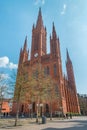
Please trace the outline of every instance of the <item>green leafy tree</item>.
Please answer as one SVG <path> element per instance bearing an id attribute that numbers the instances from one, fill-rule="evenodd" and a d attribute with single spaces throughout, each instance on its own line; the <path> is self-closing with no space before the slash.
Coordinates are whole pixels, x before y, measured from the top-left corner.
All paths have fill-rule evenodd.
<path id="1" fill-rule="evenodd" d="M 15 125 L 16 127 L 18 120 L 19 113 L 20 103 L 22 103 L 25 99 L 25 93 L 26 89 L 25 89 L 24 85 L 26 82 L 24 75 L 25 73 L 25 69 L 23 65 L 21 65 L 21 69 L 19 70 L 17 74 L 15 88 L 14 95 L 14 99 L 13 99 L 16 103 L 17 104 L 16 107 L 17 105 L 16 112 Z"/>
<path id="2" fill-rule="evenodd" d="M 38 104 L 37 109 L 37 123 L 38 121 L 38 113 L 40 110 L 40 104 L 44 102 L 46 102 L 47 98 L 49 100 L 50 104 L 51 120 L 52 118 L 52 103 L 55 99 L 56 98 L 57 100 L 58 93 L 56 93 L 55 88 L 55 80 L 54 82 L 50 75 L 45 74 L 43 67 L 39 62 L 38 64 L 37 64 L 30 69 L 32 70 L 28 78 L 27 84 L 26 85 L 26 89 L 25 89 L 27 93 L 26 94 L 27 98 L 31 100 L 31 102 L 34 101 Z"/>
<path id="3" fill-rule="evenodd" d="M 21 65 L 21 69 L 19 70 L 18 70 L 17 74 L 14 70 L 12 73 L 9 81 L 9 86 L 13 87 L 12 88 L 10 92 L 9 93 L 13 94 L 13 105 L 14 107 L 14 102 L 16 102 L 16 111 L 15 124 L 13 125 L 17 126 L 19 113 L 20 103 L 23 102 L 25 90 L 24 86 L 25 82 L 24 73 L 25 72 L 24 67 L 25 66 Z"/>

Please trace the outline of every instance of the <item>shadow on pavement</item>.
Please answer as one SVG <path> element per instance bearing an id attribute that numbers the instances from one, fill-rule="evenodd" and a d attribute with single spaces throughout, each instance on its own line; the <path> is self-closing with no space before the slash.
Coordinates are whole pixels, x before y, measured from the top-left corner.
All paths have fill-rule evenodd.
<path id="1" fill-rule="evenodd" d="M 73 126 L 74 127 L 62 128 L 51 128 L 51 127 L 43 129 L 41 130 L 87 130 L 87 121 L 83 121 L 79 120 L 81 121 L 77 120 L 79 121 L 69 121 L 72 122 L 77 122 L 79 123 Z M 67 127 L 67 123 L 66 126 L 64 127 Z"/>

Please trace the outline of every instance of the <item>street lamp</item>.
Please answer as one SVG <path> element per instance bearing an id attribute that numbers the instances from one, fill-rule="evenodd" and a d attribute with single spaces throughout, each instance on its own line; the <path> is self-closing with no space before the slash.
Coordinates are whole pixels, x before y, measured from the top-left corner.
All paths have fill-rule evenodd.
<path id="1" fill-rule="evenodd" d="M 37 124 L 38 122 L 38 110 L 39 104 L 36 104 L 37 108 L 36 119 Z"/>
<path id="2" fill-rule="evenodd" d="M 41 102 L 40 104 L 36 104 L 37 108 L 37 114 L 36 121 L 38 124 L 38 116 L 41 116 L 42 118 L 42 110 L 43 104 Z M 40 120 L 39 121 L 40 123 Z"/>
<path id="3" fill-rule="evenodd" d="M 63 118 L 63 107 L 61 105 L 60 109 L 61 115 Z"/>
<path id="4" fill-rule="evenodd" d="M 29 104 L 30 116 L 32 120 L 31 109 L 32 111 L 32 104 Z"/>
<path id="5" fill-rule="evenodd" d="M 42 110 L 43 104 L 41 102 L 40 107 L 40 114 L 42 118 Z"/>

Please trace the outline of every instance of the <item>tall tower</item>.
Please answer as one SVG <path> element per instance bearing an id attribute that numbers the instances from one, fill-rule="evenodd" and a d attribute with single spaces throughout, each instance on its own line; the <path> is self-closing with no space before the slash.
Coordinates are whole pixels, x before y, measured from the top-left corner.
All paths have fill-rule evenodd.
<path id="1" fill-rule="evenodd" d="M 62 67 L 61 55 L 60 50 L 60 42 L 58 37 L 57 36 L 54 24 L 53 22 L 52 32 L 52 36 L 50 36 L 50 53 L 52 64 L 52 66 L 54 74 L 52 76 L 54 75 L 54 79 L 57 81 L 58 93 L 59 94 L 58 107 L 59 111 L 63 111 L 61 112 L 66 113 L 66 104 L 64 92 L 64 84 L 63 80 Z"/>
<path id="2" fill-rule="evenodd" d="M 52 36 L 50 36 L 50 52 L 51 58 L 52 60 L 56 60 L 57 69 L 57 73 L 58 79 L 60 79 L 61 81 L 62 75 L 62 67 L 61 58 L 60 49 L 60 45 L 59 38 L 57 38 L 57 36 L 54 24 L 53 22 L 52 32 Z"/>
<path id="3" fill-rule="evenodd" d="M 67 62 L 66 62 L 66 69 L 67 69 L 68 87 L 70 91 L 69 92 L 71 91 L 71 92 L 68 98 L 68 104 L 70 99 L 71 101 L 69 105 L 69 109 L 71 109 L 69 110 L 70 112 L 76 112 L 76 113 L 80 113 L 80 107 L 79 107 L 78 96 L 77 97 L 76 84 L 75 84 L 74 71 L 73 71 L 73 66 L 67 49 Z M 74 104 L 74 106 L 71 105 Z M 65 95 L 68 96 L 68 95 Z M 72 91 L 71 90 L 72 90 Z"/>
<path id="4" fill-rule="evenodd" d="M 37 21 L 36 26 L 33 25 L 32 34 L 32 39 L 31 54 L 31 59 L 32 59 L 38 56 L 39 57 L 40 57 L 46 54 L 46 28 L 44 27 L 42 17 L 41 8 L 39 8 L 38 18 Z"/>
<path id="5" fill-rule="evenodd" d="M 27 82 L 29 82 L 29 78 L 27 78 L 33 74 L 33 68 L 37 69 L 36 66 L 37 63 L 40 62 L 44 70 L 44 71 L 48 77 L 51 76 L 53 81 L 55 81 L 55 87 L 53 84 L 53 86 L 55 89 L 57 96 L 58 97 L 54 100 L 56 101 L 52 101 L 52 110 L 54 114 L 57 110 L 58 111 L 62 113 L 72 112 L 75 113 L 80 113 L 79 105 L 78 100 L 76 89 L 75 81 L 72 63 L 70 58 L 69 56 L 68 49 L 67 52 L 67 63 L 66 61 L 67 75 L 68 79 L 64 76 L 63 78 L 62 65 L 61 54 L 60 47 L 60 43 L 59 38 L 57 35 L 54 23 L 53 24 L 52 29 L 52 33 L 50 37 L 50 52 L 51 53 L 47 54 L 46 47 L 46 38 L 47 34 L 46 29 L 44 26 L 42 17 L 41 8 L 39 8 L 38 16 L 37 21 L 35 25 L 33 23 L 32 32 L 32 36 L 31 51 L 31 55 L 29 60 L 28 57 L 29 52 L 27 48 L 27 36 L 25 39 L 23 48 L 21 48 L 20 53 L 18 69 L 17 77 L 16 82 L 16 86 L 15 90 L 18 89 L 18 93 L 20 84 L 19 86 L 17 83 L 18 80 L 20 75 L 25 79 L 23 86 L 27 86 Z M 19 112 L 23 114 L 23 112 L 29 114 L 29 110 L 27 102 L 24 103 L 26 104 L 20 104 L 20 108 Z M 43 112 L 50 112 L 50 100 L 44 100 L 43 104 L 44 104 L 45 111 Z M 34 104 L 32 105 L 32 109 L 35 113 L 37 106 L 36 105 L 38 101 L 35 100 Z M 17 107 L 15 103 L 14 108 L 15 112 L 13 113 L 16 113 L 16 107 Z M 29 87 L 33 87 L 30 83 L 29 86 Z M 16 90 L 14 95 L 15 96 L 16 94 Z M 28 99 L 29 101 L 32 99 Z M 32 96 L 30 95 L 29 95 L 30 97 Z M 25 99 L 26 101 L 28 100 L 26 99 Z M 22 80 L 21 81 L 22 83 Z M 39 92 L 39 89 L 38 90 Z M 27 90 L 26 91 L 27 93 Z"/>
<path id="6" fill-rule="evenodd" d="M 68 82 L 71 88 L 76 91 L 76 87 L 75 82 L 74 74 L 72 62 L 69 55 L 68 50 L 67 51 L 67 57 L 66 66 L 67 72 Z"/>
<path id="7" fill-rule="evenodd" d="M 21 47 L 20 51 L 19 64 L 20 66 L 20 64 L 25 62 L 28 61 L 29 50 L 27 50 L 27 35 L 24 42 L 24 45 L 23 50 Z"/>

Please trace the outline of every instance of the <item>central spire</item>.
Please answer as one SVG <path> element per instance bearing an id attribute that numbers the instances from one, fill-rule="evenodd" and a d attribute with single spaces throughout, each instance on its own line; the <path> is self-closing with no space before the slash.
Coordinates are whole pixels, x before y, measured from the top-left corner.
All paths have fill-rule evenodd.
<path id="1" fill-rule="evenodd" d="M 57 38 L 55 27 L 54 22 L 53 23 L 52 35 L 53 38 Z"/>
<path id="2" fill-rule="evenodd" d="M 36 27 L 39 27 L 37 26 L 42 27 L 43 27 L 43 22 L 42 17 L 41 8 L 40 6 L 39 10 L 37 22 Z"/>
<path id="3" fill-rule="evenodd" d="M 26 51 L 27 49 L 27 36 L 26 36 L 24 44 L 24 49 L 22 50 Z"/>
<path id="4" fill-rule="evenodd" d="M 69 49 L 66 49 L 67 57 L 67 62 L 69 62 L 70 61 L 71 62 L 68 50 Z"/>

